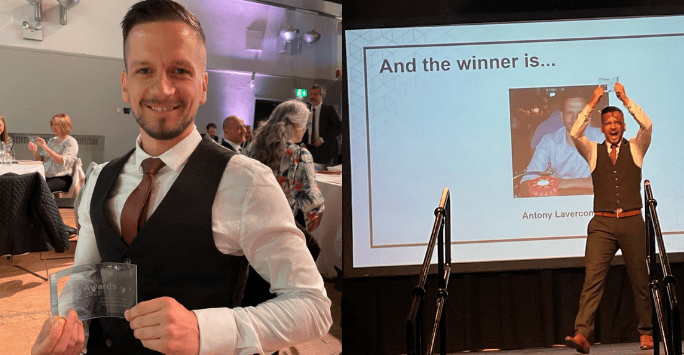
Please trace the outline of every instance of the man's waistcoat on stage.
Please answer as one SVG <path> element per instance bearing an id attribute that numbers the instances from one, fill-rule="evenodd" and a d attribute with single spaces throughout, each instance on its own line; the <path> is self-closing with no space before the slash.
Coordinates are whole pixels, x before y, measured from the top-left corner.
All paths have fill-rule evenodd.
<path id="1" fill-rule="evenodd" d="M 632 155 L 629 142 L 623 138 L 616 164 L 613 164 L 607 150 L 606 143 L 597 144 L 597 156 L 596 167 L 592 173 L 592 177 L 594 190 L 594 211 L 613 212 L 621 208 L 623 212 L 640 209 L 642 206 L 640 191 L 641 177 L 641 168 L 635 165 Z"/>

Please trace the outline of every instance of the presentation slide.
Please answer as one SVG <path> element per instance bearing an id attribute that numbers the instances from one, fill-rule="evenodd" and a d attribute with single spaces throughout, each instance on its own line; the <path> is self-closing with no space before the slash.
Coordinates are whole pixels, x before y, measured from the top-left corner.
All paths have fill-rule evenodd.
<path id="1" fill-rule="evenodd" d="M 547 259 L 583 256 L 588 223 L 593 216 L 593 193 L 589 165 L 576 151 L 566 132 L 599 84 L 607 89 L 596 110 L 609 105 L 621 108 L 625 116 L 627 140 L 635 136 L 639 126 L 614 93 L 615 82 L 623 83 L 627 96 L 640 106 L 653 123 L 652 141 L 643 161 L 642 179 L 651 183 L 668 252 L 684 252 L 684 117 L 681 100 L 684 95 L 684 16 L 627 18 L 405 28 L 350 30 L 345 31 L 347 61 L 352 202 L 353 268 L 362 268 L 422 264 L 443 188 L 451 189 L 452 257 L 454 263 Z M 605 138 L 600 129 L 600 112 L 593 113 L 585 136 L 601 144 Z"/>

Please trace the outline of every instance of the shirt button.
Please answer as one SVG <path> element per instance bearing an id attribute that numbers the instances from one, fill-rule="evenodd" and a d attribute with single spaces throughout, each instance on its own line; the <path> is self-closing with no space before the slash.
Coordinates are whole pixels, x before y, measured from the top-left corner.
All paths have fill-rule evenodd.
<path id="1" fill-rule="evenodd" d="M 108 347 L 112 347 L 113 344 L 111 339 L 106 339 L 105 344 Z"/>

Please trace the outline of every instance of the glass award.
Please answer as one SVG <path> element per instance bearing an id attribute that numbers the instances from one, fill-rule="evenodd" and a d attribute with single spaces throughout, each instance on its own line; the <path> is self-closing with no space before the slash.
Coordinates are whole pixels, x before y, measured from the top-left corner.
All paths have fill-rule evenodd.
<path id="1" fill-rule="evenodd" d="M 615 84 L 619 81 L 619 77 L 615 77 L 611 78 L 599 78 L 599 86 L 603 86 L 606 93 L 607 92 L 613 92 Z"/>
<path id="2" fill-rule="evenodd" d="M 50 275 L 51 316 L 58 316 L 65 318 L 71 309 L 76 311 L 80 321 L 96 318 L 107 317 L 115 317 L 124 318 L 124 312 L 137 304 L 137 266 L 129 263 L 100 263 L 91 265 L 83 265 L 66 269 Z"/>

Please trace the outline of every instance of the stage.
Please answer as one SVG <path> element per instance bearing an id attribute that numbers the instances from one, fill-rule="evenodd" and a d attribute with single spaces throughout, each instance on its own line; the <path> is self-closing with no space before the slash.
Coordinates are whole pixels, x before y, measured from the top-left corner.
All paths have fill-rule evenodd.
<path id="1" fill-rule="evenodd" d="M 555 345 L 554 347 L 548 348 L 536 348 L 516 350 L 509 350 L 503 351 L 493 350 L 471 351 L 449 353 L 449 355 L 456 355 L 470 353 L 485 353 L 495 355 L 553 355 L 563 355 L 580 354 L 575 350 L 562 345 Z M 590 353 L 592 355 L 605 355 L 609 354 L 632 355 L 648 355 L 653 354 L 653 350 L 640 350 L 638 341 L 631 343 L 609 344 L 595 344 L 591 346 Z M 660 353 L 665 354 L 664 349 L 661 342 Z"/>

